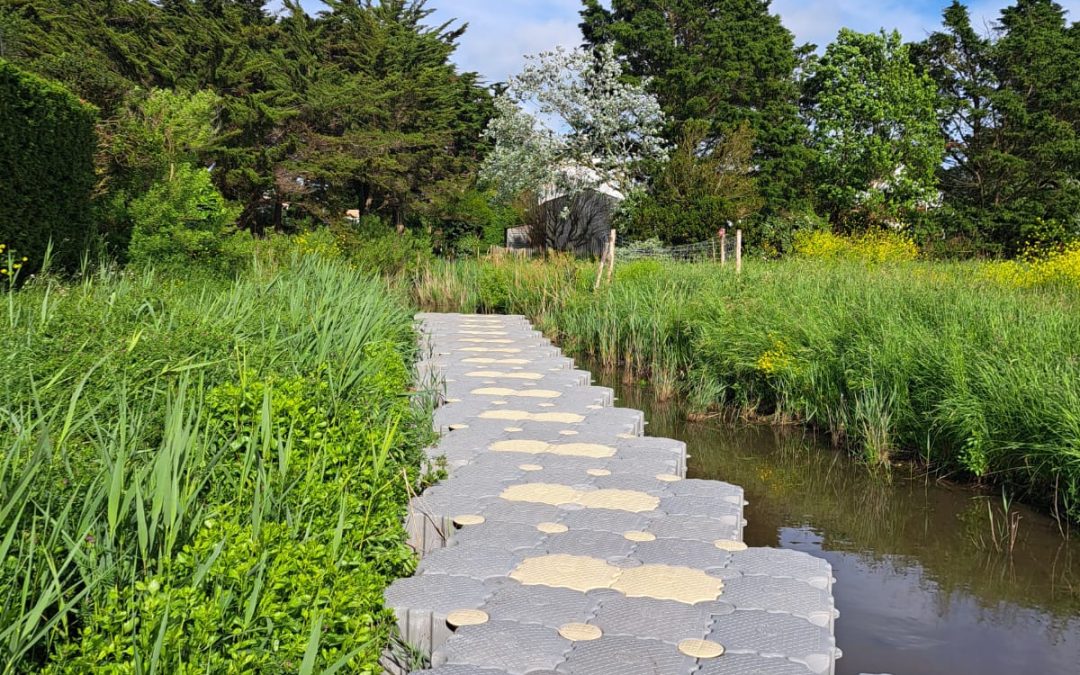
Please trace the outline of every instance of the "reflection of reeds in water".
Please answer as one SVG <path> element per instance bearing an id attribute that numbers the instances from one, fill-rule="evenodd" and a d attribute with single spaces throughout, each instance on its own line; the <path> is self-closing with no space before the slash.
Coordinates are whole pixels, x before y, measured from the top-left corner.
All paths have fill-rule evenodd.
<path id="1" fill-rule="evenodd" d="M 999 513 L 989 498 L 984 500 L 986 504 L 987 524 L 986 537 L 979 535 L 973 539 L 977 546 L 984 549 L 992 547 L 994 551 L 1000 553 L 1004 552 L 1011 555 L 1015 549 L 1019 532 L 1019 527 L 1023 516 L 1017 511 L 1013 510 L 1011 501 L 1007 493 L 1003 492 L 1001 498 L 1001 507 Z"/>
<path id="2" fill-rule="evenodd" d="M 744 485 L 750 502 L 748 536 L 773 544 L 779 527 L 807 527 L 823 533 L 825 548 L 853 553 L 872 563 L 922 570 L 922 578 L 945 594 L 969 592 L 987 608 L 1001 601 L 1050 607 L 1058 613 L 1076 612 L 1080 603 L 1072 592 L 1080 576 L 1078 544 L 1061 540 L 1043 518 L 1025 511 L 1012 554 L 977 547 L 965 529 L 968 510 L 985 538 L 990 529 L 984 502 L 901 467 L 888 471 L 870 471 L 797 428 L 783 431 L 716 423 L 745 417 L 806 420 L 832 432 L 836 443 L 867 449 L 871 463 L 883 462 L 898 448 L 914 449 L 937 466 L 970 466 L 1039 495 L 1059 495 L 1062 516 L 1070 510 L 1068 481 L 1080 481 L 1080 460 L 1073 460 L 1078 426 L 1075 361 L 1046 361 L 1045 354 L 1072 354 L 1075 315 L 1061 312 L 1070 299 L 971 289 L 959 267 L 930 285 L 916 275 L 921 269 L 820 268 L 793 263 L 748 268 L 740 279 L 708 265 L 627 265 L 619 268 L 615 284 L 593 293 L 590 270 L 558 258 L 547 263 L 509 262 L 448 267 L 479 298 L 461 310 L 525 313 L 572 356 L 591 358 L 591 369 L 620 391 L 623 404 L 648 410 L 649 433 L 688 441 L 693 473 Z M 691 410 L 718 418 L 692 425 L 680 405 L 655 405 L 678 389 Z M 624 383 L 644 380 L 659 386 L 657 392 Z M 1001 583 L 1002 570 L 1012 565 L 1013 582 Z"/>
<path id="3" fill-rule="evenodd" d="M 958 597 L 971 597 L 985 611 L 1003 612 L 1001 603 L 1042 609 L 1064 620 L 1080 611 L 1080 542 L 1062 539 L 1048 520 L 1021 507 L 937 483 L 900 467 L 893 470 L 872 470 L 798 427 L 686 421 L 685 409 L 675 403 L 656 403 L 645 386 L 625 387 L 608 377 L 600 383 L 616 387 L 622 405 L 646 410 L 649 435 L 679 438 L 688 444 L 691 476 L 722 480 L 743 486 L 749 501 L 747 539 L 753 545 L 777 545 L 777 533 L 784 528 L 804 528 L 821 534 L 823 550 L 853 554 L 880 573 L 914 576 L 945 612 Z M 997 532 L 999 548 L 988 542 L 992 531 Z M 986 545 L 976 545 L 974 533 L 981 533 Z M 993 505 L 993 526 L 987 511 L 987 502 Z"/>

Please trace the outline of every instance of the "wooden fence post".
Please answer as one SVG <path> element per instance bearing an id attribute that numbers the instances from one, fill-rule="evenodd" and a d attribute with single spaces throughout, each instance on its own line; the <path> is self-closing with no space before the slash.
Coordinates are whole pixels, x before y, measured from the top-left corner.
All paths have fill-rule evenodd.
<path id="1" fill-rule="evenodd" d="M 599 289 L 602 279 L 610 247 L 610 241 L 607 241 L 603 247 L 599 264 L 598 271 L 594 287 L 594 291 Z"/>
<path id="2" fill-rule="evenodd" d="M 738 229 L 736 232 L 736 271 L 741 274 L 742 268 L 742 230 Z"/>
<path id="3" fill-rule="evenodd" d="M 720 242 L 721 254 L 720 261 L 722 266 L 726 265 L 727 256 L 726 249 L 726 229 L 721 229 L 720 234 Z"/>
<path id="4" fill-rule="evenodd" d="M 611 229 L 609 237 L 609 249 L 608 272 L 607 278 L 609 285 L 612 280 L 616 254 L 616 238 L 617 234 L 615 229 Z"/>

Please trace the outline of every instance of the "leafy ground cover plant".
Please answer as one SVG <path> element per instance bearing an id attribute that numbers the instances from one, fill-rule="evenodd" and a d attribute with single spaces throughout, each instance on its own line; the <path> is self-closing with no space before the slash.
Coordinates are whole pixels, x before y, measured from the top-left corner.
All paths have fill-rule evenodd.
<path id="1" fill-rule="evenodd" d="M 411 393 L 415 339 L 407 303 L 377 280 L 321 255 L 301 255 L 269 266 L 261 260 L 236 280 L 103 270 L 74 284 L 43 278 L 5 296 L 0 385 L 6 393 L 0 408 L 0 658 L 3 672 L 257 673 L 374 672 L 394 622 L 382 605 L 381 591 L 394 577 L 411 572 L 414 557 L 404 543 L 402 515 L 410 491 L 419 487 L 419 455 L 431 427 L 423 397 Z"/>

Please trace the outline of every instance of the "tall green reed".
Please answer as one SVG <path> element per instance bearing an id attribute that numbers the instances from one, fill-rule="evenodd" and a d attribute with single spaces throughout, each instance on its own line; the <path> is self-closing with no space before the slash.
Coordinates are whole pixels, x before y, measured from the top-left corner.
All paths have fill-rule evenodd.
<path id="1" fill-rule="evenodd" d="M 0 436 L 6 440 L 0 467 L 0 660 L 2 672 L 80 672 L 104 668 L 124 672 L 246 672 L 250 671 L 373 667 L 394 623 L 381 608 L 381 587 L 412 567 L 400 521 L 427 433 L 425 402 L 408 394 L 415 343 L 407 304 L 383 284 L 341 264 L 308 257 L 283 265 L 260 265 L 238 280 L 165 278 L 150 272 L 97 271 L 72 284 L 45 277 L 8 294 L 0 382 L 8 396 L 0 403 Z"/>
<path id="2" fill-rule="evenodd" d="M 746 265 L 742 276 L 713 264 L 634 262 L 618 267 L 614 284 L 595 293 L 588 282 L 589 266 L 565 261 L 463 262 L 435 270 L 414 291 L 420 303 L 435 298 L 459 311 L 500 311 L 527 314 L 572 353 L 591 357 L 607 368 L 622 367 L 629 377 L 648 377 L 687 396 L 699 410 L 730 409 L 779 421 L 796 420 L 824 429 L 877 465 L 905 455 L 924 457 L 943 471 L 958 472 L 980 482 L 1005 484 L 1023 496 L 1080 519 L 1080 299 L 1069 288 L 1020 289 L 981 282 L 978 265 L 937 263 L 868 264 L 793 260 Z M 440 297 L 439 288 L 462 286 L 466 278 L 477 280 L 469 297 Z"/>

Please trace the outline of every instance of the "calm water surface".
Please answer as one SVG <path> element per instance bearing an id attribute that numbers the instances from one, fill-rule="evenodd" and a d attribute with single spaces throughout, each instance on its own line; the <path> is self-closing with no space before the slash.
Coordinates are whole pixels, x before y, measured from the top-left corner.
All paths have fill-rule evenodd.
<path id="1" fill-rule="evenodd" d="M 1065 539 L 1052 519 L 1024 507 L 1010 507 L 1020 518 L 1013 550 L 991 533 L 1004 531 L 1003 499 L 940 483 L 903 468 L 888 476 L 875 474 L 801 430 L 687 421 L 677 406 L 657 403 L 646 388 L 622 385 L 617 378 L 598 375 L 599 383 L 616 388 L 621 405 L 645 410 L 649 435 L 677 438 L 689 444 L 691 477 L 720 479 L 743 486 L 748 500 L 746 542 L 753 546 L 779 546 L 808 552 L 826 558 L 834 567 L 836 604 L 840 612 L 835 634 L 845 656 L 838 662 L 839 675 L 865 673 L 979 675 L 1055 674 L 1080 675 L 1080 531 Z"/>

